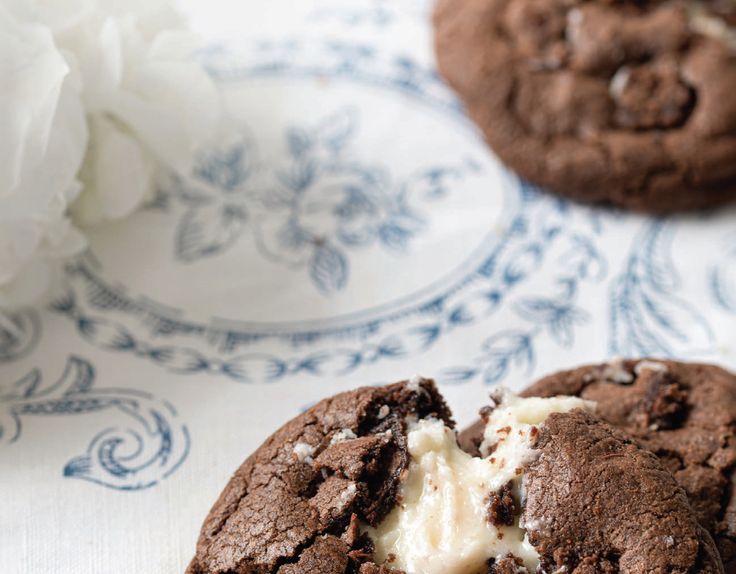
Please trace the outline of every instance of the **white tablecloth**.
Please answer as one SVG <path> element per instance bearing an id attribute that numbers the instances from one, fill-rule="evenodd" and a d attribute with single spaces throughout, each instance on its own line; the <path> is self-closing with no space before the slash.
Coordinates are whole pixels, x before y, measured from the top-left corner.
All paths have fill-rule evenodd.
<path id="1" fill-rule="evenodd" d="M 653 355 L 705 360 L 736 367 L 736 210 L 659 220 L 578 206 L 543 194 L 506 171 L 486 148 L 433 68 L 427 2 L 415 0 L 242 3 L 235 15 L 232 1 L 186 2 L 202 32 L 228 34 L 199 56 L 222 87 L 234 134 L 217 149 L 206 150 L 191 176 L 163 179 L 155 200 L 131 220 L 93 231 L 90 251 L 67 268 L 64 287 L 45 308 L 17 314 L 13 328 L 0 330 L 0 572 L 150 574 L 182 572 L 191 555 L 202 519 L 232 472 L 260 442 L 286 420 L 324 396 L 353 387 L 421 374 L 437 378 L 461 422 L 470 422 L 492 384 L 520 388 L 540 374 L 616 355 Z"/>

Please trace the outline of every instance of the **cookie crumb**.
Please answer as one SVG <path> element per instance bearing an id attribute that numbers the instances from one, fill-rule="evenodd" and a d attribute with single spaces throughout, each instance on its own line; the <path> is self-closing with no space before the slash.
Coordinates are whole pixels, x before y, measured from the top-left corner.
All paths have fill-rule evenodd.
<path id="1" fill-rule="evenodd" d="M 339 496 L 340 507 L 344 506 L 352 498 L 353 498 L 357 491 L 357 487 L 355 483 L 351 483 Z"/>
<path id="2" fill-rule="evenodd" d="M 390 408 L 386 405 L 382 405 L 379 409 L 377 415 L 378 420 L 382 420 L 386 418 L 389 414 L 390 412 Z"/>
<path id="3" fill-rule="evenodd" d="M 357 439 L 357 435 L 350 429 L 345 428 L 338 431 L 333 435 L 330 441 L 330 445 L 334 445 L 349 440 Z"/>
<path id="4" fill-rule="evenodd" d="M 617 71 L 612 78 L 609 84 L 609 93 L 615 100 L 621 97 L 631 77 L 631 68 L 627 66 L 622 66 Z"/>
<path id="5" fill-rule="evenodd" d="M 637 363 L 634 368 L 634 371 L 637 376 L 641 375 L 643 371 L 648 370 L 659 372 L 667 372 L 667 366 L 664 364 L 656 361 L 644 360 Z"/>
<path id="6" fill-rule="evenodd" d="M 696 33 L 713 39 L 721 43 L 733 53 L 736 53 L 736 27 L 728 23 L 727 19 L 718 14 L 710 12 L 702 2 L 692 2 L 688 8 L 688 16 L 690 28 Z"/>
<path id="7" fill-rule="evenodd" d="M 294 445 L 292 450 L 298 461 L 307 464 L 313 464 L 313 457 L 316 451 L 316 447 L 304 442 L 299 442 Z"/>
<path id="8" fill-rule="evenodd" d="M 504 556 L 499 556 L 489 561 L 487 573 L 491 574 L 528 574 L 528 570 L 521 559 L 512 554 L 508 554 Z"/>
<path id="9" fill-rule="evenodd" d="M 513 493 L 512 483 L 510 482 L 503 486 L 497 491 L 490 494 L 488 500 L 488 519 L 491 524 L 495 526 L 513 526 L 515 517 L 519 510 L 518 506 L 514 498 Z"/>
<path id="10" fill-rule="evenodd" d="M 640 376 L 641 383 L 646 385 L 646 391 L 638 406 L 639 412 L 645 425 L 652 431 L 663 429 L 671 430 L 680 427 L 686 420 L 689 408 L 687 391 L 679 385 L 677 381 L 669 375 L 667 371 L 645 369 Z"/>
<path id="11" fill-rule="evenodd" d="M 622 384 L 631 384 L 634 380 L 634 375 L 624 368 L 624 361 L 620 358 L 615 358 L 608 362 L 601 373 L 604 380 L 611 382 Z"/>
<path id="12" fill-rule="evenodd" d="M 583 12 L 577 8 L 572 8 L 567 15 L 567 24 L 565 32 L 565 38 L 569 43 L 574 45 L 579 37 L 580 29 L 582 25 L 584 17 Z"/>
<path id="13" fill-rule="evenodd" d="M 421 383 L 423 379 L 420 375 L 415 375 L 410 378 L 407 384 L 407 389 L 414 393 L 418 393 L 422 391 Z"/>

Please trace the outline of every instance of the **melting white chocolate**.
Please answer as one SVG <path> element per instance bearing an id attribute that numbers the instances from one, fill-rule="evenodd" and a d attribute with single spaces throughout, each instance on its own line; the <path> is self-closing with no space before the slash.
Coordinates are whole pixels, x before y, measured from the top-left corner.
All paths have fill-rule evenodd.
<path id="1" fill-rule="evenodd" d="M 642 360 L 637 363 L 634 368 L 635 375 L 641 375 L 645 371 L 652 371 L 657 372 L 666 373 L 668 370 L 667 366 L 661 362 L 649 360 Z"/>
<path id="2" fill-rule="evenodd" d="M 488 418 L 481 450 L 485 458 L 471 456 L 459 448 L 454 431 L 446 427 L 442 421 L 432 419 L 409 422 L 407 442 L 411 459 L 407 475 L 400 487 L 398 505 L 377 528 L 365 528 L 375 543 L 374 560 L 405 571 L 409 574 L 476 574 L 487 571 L 487 563 L 490 558 L 502 557 L 510 553 L 522 560 L 530 572 L 535 572 L 540 558 L 516 519 L 513 526 L 495 526 L 488 519 L 489 495 L 512 483 L 515 497 L 519 500 L 524 469 L 539 454 L 533 447 L 538 426 L 553 412 L 566 412 L 576 408 L 591 410 L 594 403 L 571 397 L 537 398 L 524 399 L 507 393 Z"/>
<path id="3" fill-rule="evenodd" d="M 688 3 L 688 13 L 690 28 L 697 33 L 719 41 L 725 45 L 730 51 L 736 53 L 736 28 L 729 25 L 725 19 L 709 11 L 703 2 L 696 1 Z"/>

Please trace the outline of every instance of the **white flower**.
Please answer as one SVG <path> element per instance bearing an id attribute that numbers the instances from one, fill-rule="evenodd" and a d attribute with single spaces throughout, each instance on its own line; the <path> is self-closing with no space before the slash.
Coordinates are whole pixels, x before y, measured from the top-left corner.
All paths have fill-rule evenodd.
<path id="1" fill-rule="evenodd" d="M 59 260 L 79 251 L 85 246 L 82 236 L 70 223 L 65 214 L 68 206 L 80 190 L 77 174 L 83 160 L 87 142 L 87 130 L 77 82 L 70 73 L 69 67 L 56 48 L 50 30 L 36 24 L 21 21 L 11 7 L 0 6 L 0 75 L 3 79 L 3 88 L 0 92 L 0 259 L 0 308 L 26 304 L 35 300 L 46 291 L 58 268 Z"/>
<path id="2" fill-rule="evenodd" d="M 0 0 L 0 139 L 0 310 L 31 303 L 47 290 L 62 261 L 85 248 L 84 237 L 69 218 L 69 213 L 77 225 L 124 217 L 134 212 L 149 196 L 158 167 L 188 172 L 194 150 L 213 137 L 219 121 L 220 100 L 212 81 L 192 58 L 194 40 L 169 0 Z"/>
<path id="3" fill-rule="evenodd" d="M 35 0 L 36 15 L 52 27 L 57 44 L 80 74 L 83 86 L 82 97 L 90 125 L 90 147 L 82 173 L 84 189 L 74 213 L 84 222 L 121 218 L 133 212 L 151 193 L 156 165 L 163 165 L 176 171 L 188 171 L 194 150 L 212 136 L 219 117 L 219 97 L 214 85 L 202 68 L 193 61 L 194 37 L 182 27 L 184 22 L 168 1 L 158 0 L 80 0 L 61 2 L 57 0 Z M 59 4 L 73 4 L 74 10 L 60 11 Z"/>

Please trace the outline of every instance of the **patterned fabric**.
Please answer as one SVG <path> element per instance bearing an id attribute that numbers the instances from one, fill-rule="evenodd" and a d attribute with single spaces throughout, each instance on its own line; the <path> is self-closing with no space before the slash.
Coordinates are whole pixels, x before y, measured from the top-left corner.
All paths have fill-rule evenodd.
<path id="1" fill-rule="evenodd" d="M 658 220 L 575 205 L 543 194 L 504 169 L 488 150 L 434 70 L 430 50 L 427 2 L 412 0 L 337 2 L 322 0 L 278 12 L 270 26 L 243 17 L 241 39 L 214 44 L 199 57 L 222 88 L 232 119 L 233 137 L 203 152 L 194 173 L 162 180 L 154 200 L 132 220 L 93 231 L 90 251 L 67 267 L 64 290 L 44 308 L 20 313 L 0 326 L 0 572 L 180 573 L 191 554 L 202 518 L 231 473 L 246 455 L 280 424 L 321 397 L 349 388 L 421 374 L 437 378 L 461 422 L 469 422 L 492 384 L 520 388 L 535 377 L 559 368 L 619 355 L 651 355 L 706 360 L 736 367 L 736 209 Z"/>

